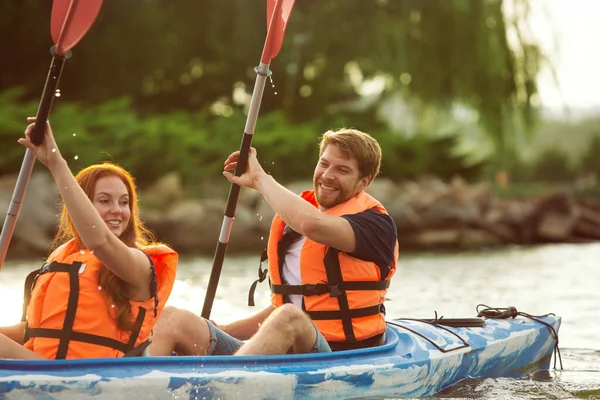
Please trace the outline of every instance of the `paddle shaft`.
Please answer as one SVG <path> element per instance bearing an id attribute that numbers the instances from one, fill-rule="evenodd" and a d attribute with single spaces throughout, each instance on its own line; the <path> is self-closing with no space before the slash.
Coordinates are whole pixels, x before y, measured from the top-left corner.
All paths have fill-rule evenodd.
<path id="1" fill-rule="evenodd" d="M 216 250 L 201 316 L 209 320 L 215 296 L 219 280 L 233 223 L 240 191 L 240 186 L 236 184 L 231 184 L 224 217 Z M 241 176 L 246 170 L 250 149 L 266 81 L 267 77 L 270 75 L 269 64 L 262 63 L 255 69 L 257 73 L 244 133 L 240 148 L 240 153 L 235 174 L 237 176 Z"/>
<path id="2" fill-rule="evenodd" d="M 24 199 L 27 188 L 35 162 L 35 156 L 31 150 L 27 149 L 19 173 L 15 187 L 3 225 L 2 231 L 0 235 L 0 269 L 2 268 L 15 227 L 21 205 Z M 42 143 L 44 135 L 44 130 L 53 103 L 63 67 L 65 59 L 69 57 L 71 53 L 69 52 L 64 56 L 57 55 L 55 51 L 56 46 L 53 46 L 51 50 L 53 57 L 47 77 L 41 99 L 36 116 L 36 121 L 32 131 L 31 140 L 34 144 L 38 145 Z"/>

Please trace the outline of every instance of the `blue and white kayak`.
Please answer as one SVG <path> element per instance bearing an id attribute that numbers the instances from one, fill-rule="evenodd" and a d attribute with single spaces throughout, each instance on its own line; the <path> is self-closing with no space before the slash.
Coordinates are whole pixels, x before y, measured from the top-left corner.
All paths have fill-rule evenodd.
<path id="1" fill-rule="evenodd" d="M 114 399 L 325 399 L 346 399 L 431 396 L 466 378 L 519 377 L 548 368 L 557 341 L 556 334 L 560 325 L 560 317 L 551 315 L 534 319 L 519 316 L 513 319 L 485 319 L 481 327 L 449 327 L 410 319 L 388 320 L 386 343 L 379 347 L 322 354 L 285 355 L 241 357 L 225 356 L 201 357 L 145 357 L 109 359 L 59 360 L 46 361 L 0 360 L 0 399 L 87 399 L 91 398 Z"/>

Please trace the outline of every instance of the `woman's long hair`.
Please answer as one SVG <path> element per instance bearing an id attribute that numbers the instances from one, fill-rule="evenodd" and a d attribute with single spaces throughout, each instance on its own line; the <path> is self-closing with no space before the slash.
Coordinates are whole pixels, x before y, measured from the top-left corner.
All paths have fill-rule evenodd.
<path id="1" fill-rule="evenodd" d="M 139 218 L 139 210 L 137 194 L 133 176 L 121 167 L 109 162 L 92 165 L 82 170 L 74 177 L 90 200 L 93 200 L 96 183 L 100 178 L 108 176 L 117 176 L 126 186 L 129 197 L 129 206 L 131 217 L 127 226 L 119 237 L 127 246 L 142 249 L 155 241 L 152 232 L 147 229 Z M 99 285 L 106 291 L 110 304 L 114 304 L 116 311 L 116 321 L 121 330 L 132 330 L 130 295 L 127 289 L 127 284 L 103 265 L 100 270 L 98 281 Z M 82 250 L 84 246 L 73 224 L 65 204 L 63 202 L 60 218 L 59 229 L 53 243 L 55 247 L 71 239 L 75 239 L 78 248 Z M 109 312 L 112 310 L 109 304 Z"/>

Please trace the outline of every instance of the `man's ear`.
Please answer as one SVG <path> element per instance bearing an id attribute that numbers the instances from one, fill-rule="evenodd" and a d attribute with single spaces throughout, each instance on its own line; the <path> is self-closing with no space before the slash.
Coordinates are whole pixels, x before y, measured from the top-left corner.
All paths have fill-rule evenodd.
<path id="1" fill-rule="evenodd" d="M 361 191 L 366 189 L 366 187 L 370 184 L 371 180 L 371 176 L 366 176 L 360 179 L 362 180 L 359 181 L 360 185 L 360 187 L 359 185 Z"/>

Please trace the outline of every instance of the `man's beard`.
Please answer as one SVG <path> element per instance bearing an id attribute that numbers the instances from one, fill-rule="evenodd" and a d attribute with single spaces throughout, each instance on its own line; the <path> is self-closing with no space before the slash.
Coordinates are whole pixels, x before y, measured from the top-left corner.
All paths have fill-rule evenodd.
<path id="1" fill-rule="evenodd" d="M 321 191 L 326 191 L 320 187 L 318 182 L 314 182 L 313 187 L 315 194 L 317 202 L 320 206 L 327 209 L 332 208 L 346 201 L 352 197 L 350 191 L 347 191 L 342 188 L 338 187 L 338 191 L 334 193 L 330 193 L 327 195 L 323 195 Z M 327 184 L 324 185 L 328 186 Z"/>

